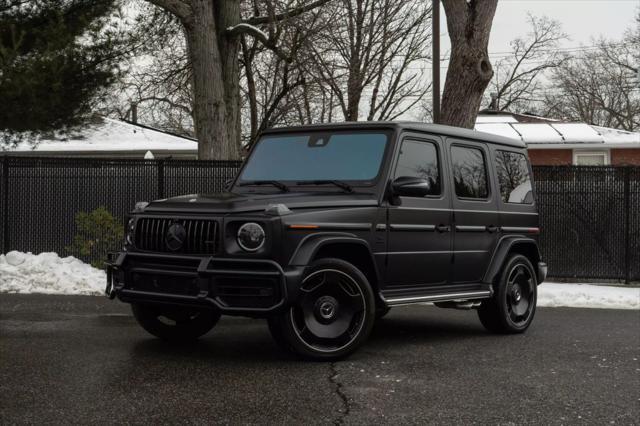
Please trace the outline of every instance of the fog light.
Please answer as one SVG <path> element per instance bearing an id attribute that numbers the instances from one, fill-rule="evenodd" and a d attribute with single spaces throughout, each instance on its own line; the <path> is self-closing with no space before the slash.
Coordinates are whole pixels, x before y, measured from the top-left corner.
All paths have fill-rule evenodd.
<path id="1" fill-rule="evenodd" d="M 253 252 L 259 250 L 264 245 L 265 239 L 265 230 L 257 223 L 250 222 L 242 225 L 239 229 L 237 235 L 237 242 L 242 249 L 249 252 Z"/>

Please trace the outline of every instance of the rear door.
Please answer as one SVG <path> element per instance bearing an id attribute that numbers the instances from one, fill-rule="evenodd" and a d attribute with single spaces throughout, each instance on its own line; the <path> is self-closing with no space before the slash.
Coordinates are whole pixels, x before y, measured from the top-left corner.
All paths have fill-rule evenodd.
<path id="1" fill-rule="evenodd" d="M 452 282 L 456 284 L 473 283 L 480 282 L 486 270 L 498 239 L 499 219 L 497 200 L 498 196 L 493 189 L 492 174 L 489 169 L 491 163 L 488 147 L 482 143 L 458 140 L 451 140 L 449 151 L 451 174 L 450 180 L 453 190 L 453 255 Z"/>
<path id="2" fill-rule="evenodd" d="M 432 181 L 432 193 L 424 197 L 400 197 L 397 203 L 388 207 L 388 245 L 386 283 L 388 287 L 416 287 L 442 285 L 448 284 L 451 258 L 451 200 L 445 189 L 447 182 L 443 162 L 444 154 L 442 141 L 436 137 L 425 137 L 421 135 L 408 135 L 403 138 L 391 179 L 406 176 L 426 178 Z"/>

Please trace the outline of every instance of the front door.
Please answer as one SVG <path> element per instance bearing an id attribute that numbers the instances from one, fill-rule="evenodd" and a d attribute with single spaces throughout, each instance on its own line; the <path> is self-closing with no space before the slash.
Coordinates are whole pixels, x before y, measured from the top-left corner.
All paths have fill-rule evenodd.
<path id="1" fill-rule="evenodd" d="M 452 216 L 450 204 L 451 200 L 444 187 L 445 181 L 443 163 L 443 147 L 440 138 L 430 138 L 407 136 L 402 141 L 394 170 L 392 174 L 392 179 L 400 177 L 417 177 L 429 179 L 431 183 L 431 193 L 424 197 L 401 196 L 393 205 L 388 206 L 388 243 L 386 283 L 388 287 L 417 287 L 443 285 L 448 284 L 451 259 L 451 228 Z"/>
<path id="2" fill-rule="evenodd" d="M 499 216 L 497 202 L 498 195 L 492 189 L 491 180 L 489 154 L 486 144 L 464 141 L 451 141 L 450 149 L 451 169 L 451 184 L 453 188 L 454 225 L 453 242 L 454 247 L 452 275 L 453 284 L 476 283 L 481 281 L 491 259 L 498 237 Z"/>

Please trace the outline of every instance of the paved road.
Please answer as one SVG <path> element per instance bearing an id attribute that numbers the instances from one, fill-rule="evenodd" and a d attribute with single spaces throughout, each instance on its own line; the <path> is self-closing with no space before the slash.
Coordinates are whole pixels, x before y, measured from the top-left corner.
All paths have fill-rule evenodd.
<path id="1" fill-rule="evenodd" d="M 285 356 L 273 344 L 263 321 L 227 317 L 204 339 L 191 346 L 171 346 L 149 337 L 136 325 L 125 305 L 96 297 L 26 296 L 0 294 L 0 423 L 190 423 L 265 424 L 325 423 L 544 424 L 638 424 L 640 417 L 640 311 L 623 311 L 572 309 L 540 309 L 529 333 L 517 336 L 495 336 L 485 333 L 473 312 L 446 310 L 429 307 L 397 308 L 377 325 L 369 343 L 347 361 L 332 364 L 300 362 Z"/>

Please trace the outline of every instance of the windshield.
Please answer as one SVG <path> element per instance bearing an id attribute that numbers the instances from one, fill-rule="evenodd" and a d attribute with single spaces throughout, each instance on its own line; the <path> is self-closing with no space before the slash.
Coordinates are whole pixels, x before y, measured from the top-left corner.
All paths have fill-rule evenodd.
<path id="1" fill-rule="evenodd" d="M 279 181 L 311 182 L 328 180 L 369 182 L 376 178 L 380 170 L 389 136 L 386 132 L 368 133 L 352 132 L 268 135 L 259 140 L 240 176 L 240 182 Z"/>

